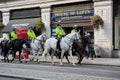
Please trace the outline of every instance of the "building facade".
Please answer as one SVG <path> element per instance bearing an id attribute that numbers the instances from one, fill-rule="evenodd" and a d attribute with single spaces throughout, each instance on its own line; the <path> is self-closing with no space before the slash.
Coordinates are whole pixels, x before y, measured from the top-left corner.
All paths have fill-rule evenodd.
<path id="1" fill-rule="evenodd" d="M 117 44 L 119 31 L 118 32 L 114 31 L 119 29 L 114 28 L 116 25 L 119 26 L 116 22 L 119 21 L 119 16 L 118 18 L 114 17 L 113 11 L 115 12 L 113 9 L 113 4 L 118 2 L 113 2 L 113 0 L 72 0 L 29 0 L 29 3 L 28 0 L 12 0 L 4 1 L 4 0 L 0 2 L 0 11 L 2 15 L 2 22 L 6 25 L 6 31 L 3 31 L 3 36 L 8 36 L 6 32 L 10 32 L 7 29 L 11 27 L 11 28 L 16 26 L 18 27 L 30 26 L 34 26 L 35 23 L 38 18 L 42 18 L 42 19 L 45 24 L 46 30 L 46 34 L 50 37 L 55 35 L 55 29 L 57 22 L 57 21 L 61 20 L 62 27 L 65 29 L 66 33 L 69 33 L 72 28 L 72 26 L 76 24 L 79 27 L 83 27 L 86 31 L 90 33 L 92 38 L 94 38 L 94 45 L 98 47 L 101 53 L 101 57 L 119 57 L 119 50 L 116 51 L 118 43 Z M 100 15 L 102 18 L 104 22 L 104 26 L 103 29 L 97 30 L 93 29 L 91 24 L 90 22 L 90 18 L 95 14 Z"/>

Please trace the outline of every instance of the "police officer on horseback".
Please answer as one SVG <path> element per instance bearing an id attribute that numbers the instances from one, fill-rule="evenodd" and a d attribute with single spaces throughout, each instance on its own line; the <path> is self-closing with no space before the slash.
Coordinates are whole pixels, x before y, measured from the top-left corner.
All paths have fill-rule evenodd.
<path id="1" fill-rule="evenodd" d="M 71 33 L 73 33 L 77 32 L 77 25 L 73 25 L 73 30 L 72 28 Z"/>
<path id="2" fill-rule="evenodd" d="M 55 30 L 57 39 L 58 39 L 57 44 L 57 50 L 60 51 L 61 51 L 60 46 L 60 41 L 63 36 L 65 36 L 65 34 L 66 34 L 64 30 L 61 26 L 61 21 L 58 21 L 57 26 Z"/>
<path id="3" fill-rule="evenodd" d="M 16 27 L 15 29 L 14 27 L 12 32 L 10 32 L 10 38 L 11 40 L 15 40 L 19 38 L 18 37 L 16 33 Z"/>
<path id="4" fill-rule="evenodd" d="M 28 36 L 28 40 L 29 38 L 31 40 L 36 38 L 36 36 L 33 30 L 32 26 L 30 26 L 28 32 L 27 31 Z"/>

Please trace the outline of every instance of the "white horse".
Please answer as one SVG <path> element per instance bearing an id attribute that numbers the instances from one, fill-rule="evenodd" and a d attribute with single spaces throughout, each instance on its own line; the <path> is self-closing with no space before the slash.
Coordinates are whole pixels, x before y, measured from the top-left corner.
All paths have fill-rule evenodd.
<path id="1" fill-rule="evenodd" d="M 44 33 L 42 34 L 35 39 L 31 41 L 33 42 L 30 43 L 31 50 L 33 54 L 33 56 L 32 60 L 34 60 L 34 57 L 37 61 L 38 59 L 38 57 L 40 53 L 41 55 L 44 50 L 44 44 L 47 39 L 47 37 L 45 33 Z M 37 56 L 36 57 L 36 55 L 37 55 Z"/>
<path id="2" fill-rule="evenodd" d="M 62 62 L 63 57 L 65 52 L 68 52 L 72 59 L 73 63 L 73 65 L 75 65 L 72 54 L 72 48 L 71 50 L 73 42 L 73 41 L 78 39 L 79 40 L 80 40 L 80 36 L 79 32 L 76 32 L 72 34 L 71 33 L 62 38 L 60 44 L 62 52 L 61 53 L 61 58 L 60 65 L 63 65 Z M 51 48 L 53 51 L 56 51 L 57 39 L 53 37 L 54 38 L 50 38 L 46 40 L 45 45 L 45 49 L 43 53 L 43 57 L 44 56 L 48 53 L 50 53 Z M 51 59 L 53 65 L 54 63 L 53 58 L 54 54 L 55 53 L 51 53 Z"/>

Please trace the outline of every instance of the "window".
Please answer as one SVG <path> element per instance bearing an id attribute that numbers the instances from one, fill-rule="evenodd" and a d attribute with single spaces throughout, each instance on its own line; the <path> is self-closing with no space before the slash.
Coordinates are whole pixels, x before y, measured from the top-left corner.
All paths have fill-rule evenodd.
<path id="1" fill-rule="evenodd" d="M 27 18 L 34 18 L 42 16 L 41 15 L 40 8 L 38 7 L 36 8 L 25 9 L 15 10 L 11 10 L 10 13 L 10 19 L 14 19 Z"/>

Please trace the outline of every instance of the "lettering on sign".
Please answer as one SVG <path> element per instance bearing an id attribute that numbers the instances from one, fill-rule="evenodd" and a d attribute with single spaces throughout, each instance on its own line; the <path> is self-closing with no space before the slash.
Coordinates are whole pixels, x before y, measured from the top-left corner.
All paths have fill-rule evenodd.
<path id="1" fill-rule="evenodd" d="M 71 19 L 69 20 L 76 19 L 81 19 L 92 18 L 90 17 L 94 15 L 94 9 L 90 9 L 88 10 L 79 10 L 71 11 L 61 12 L 57 13 L 59 12 L 55 13 L 52 13 L 52 20 L 61 19 L 68 20 Z M 65 18 L 66 18 L 67 19 L 65 19 Z"/>
<path id="2" fill-rule="evenodd" d="M 24 23 L 22 24 L 13 24 L 12 27 L 18 27 L 25 26 L 29 26 L 29 23 Z"/>

